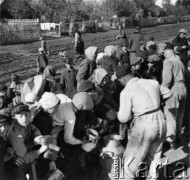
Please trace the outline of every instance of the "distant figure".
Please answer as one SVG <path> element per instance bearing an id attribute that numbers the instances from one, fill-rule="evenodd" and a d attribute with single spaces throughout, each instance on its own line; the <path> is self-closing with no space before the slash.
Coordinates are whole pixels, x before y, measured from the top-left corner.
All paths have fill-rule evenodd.
<path id="1" fill-rule="evenodd" d="M 39 52 L 37 59 L 37 75 L 42 74 L 43 74 L 44 70 L 48 64 L 48 60 L 44 52 L 43 48 L 39 48 L 38 52 Z"/>
<path id="2" fill-rule="evenodd" d="M 138 26 L 135 30 L 135 31 L 131 36 L 129 43 L 129 47 L 130 51 L 134 53 L 139 49 L 140 49 L 140 42 L 145 40 L 144 39 L 144 38 L 140 31 L 142 29 L 139 27 Z"/>
<path id="3" fill-rule="evenodd" d="M 120 34 L 116 36 L 116 39 L 120 39 L 120 46 L 123 47 L 128 48 L 129 44 L 127 36 L 127 34 L 124 23 L 122 24 L 121 24 L 119 28 L 120 30 Z"/>
<path id="4" fill-rule="evenodd" d="M 41 47 L 46 54 L 49 55 L 50 55 L 50 54 L 47 48 L 47 43 L 45 39 L 43 38 L 45 37 L 40 37 L 40 39 L 39 39 L 41 42 Z"/>
<path id="5" fill-rule="evenodd" d="M 83 31 L 85 34 L 86 30 L 86 23 L 83 19 L 82 29 L 82 33 Z"/>
<path id="6" fill-rule="evenodd" d="M 74 31 L 75 38 L 73 42 L 74 42 L 74 46 L 77 53 L 77 54 L 82 55 L 84 54 L 84 41 L 83 41 L 81 33 L 75 28 Z"/>
<path id="7" fill-rule="evenodd" d="M 73 35 L 74 23 L 75 22 L 71 21 L 69 27 L 69 37 L 71 38 Z"/>

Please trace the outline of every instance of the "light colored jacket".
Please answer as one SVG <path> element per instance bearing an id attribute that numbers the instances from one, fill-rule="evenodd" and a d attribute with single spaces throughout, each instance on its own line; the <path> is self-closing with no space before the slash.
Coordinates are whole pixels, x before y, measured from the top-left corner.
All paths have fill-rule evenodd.
<path id="1" fill-rule="evenodd" d="M 136 78 L 132 78 L 127 84 L 123 91 L 121 92 L 120 97 L 120 108 L 118 114 L 118 119 L 123 123 L 127 122 L 135 117 L 137 117 L 144 114 L 155 110 L 160 108 L 160 97 L 163 96 L 163 99 L 168 98 L 171 96 L 171 92 L 168 88 L 162 87 L 158 84 L 158 82 L 154 80 L 149 80 Z"/>

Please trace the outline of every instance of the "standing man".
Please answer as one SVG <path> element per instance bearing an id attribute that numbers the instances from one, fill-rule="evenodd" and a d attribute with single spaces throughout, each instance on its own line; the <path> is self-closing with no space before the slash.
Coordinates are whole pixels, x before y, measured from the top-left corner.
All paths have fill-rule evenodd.
<path id="1" fill-rule="evenodd" d="M 47 43 L 45 39 L 43 38 L 45 37 L 40 37 L 40 39 L 39 39 L 41 42 L 41 47 L 44 51 L 44 52 L 48 54 L 46 55 L 50 55 L 50 54 L 47 48 Z"/>
<path id="2" fill-rule="evenodd" d="M 131 124 L 130 133 L 128 140 L 127 146 L 123 155 L 124 159 L 124 167 L 129 167 L 130 171 L 126 170 L 124 176 L 126 180 L 132 180 L 140 178 L 140 173 L 138 173 L 139 165 L 143 163 L 143 162 L 150 165 L 149 175 L 150 179 L 157 179 L 154 176 L 156 169 L 155 164 L 160 162 L 162 150 L 163 142 L 165 138 L 166 130 L 166 126 L 165 119 L 160 107 L 161 101 L 161 96 L 163 99 L 170 98 L 171 94 L 170 90 L 166 88 L 160 86 L 157 81 L 135 78 L 130 74 L 129 75 L 124 89 L 120 95 L 120 106 L 118 114 L 118 118 L 121 123 L 126 123 L 132 120 Z"/>
<path id="3" fill-rule="evenodd" d="M 179 32 L 179 33 L 175 39 L 173 39 L 172 43 L 175 49 L 175 47 L 178 47 L 178 49 L 184 58 L 187 56 L 187 52 L 189 48 L 188 41 L 186 37 L 187 32 L 188 31 L 184 29 L 180 29 Z"/>
<path id="4" fill-rule="evenodd" d="M 60 79 L 60 84 L 62 85 L 63 89 L 63 93 L 68 96 L 68 97 L 73 98 L 74 94 L 77 92 L 76 88 L 77 84 L 76 77 L 77 73 L 73 66 L 73 59 L 67 57 L 65 63 L 66 67 L 61 74 Z"/>
<path id="5" fill-rule="evenodd" d="M 138 27 L 134 30 L 136 31 L 131 35 L 131 37 L 129 41 L 129 49 L 130 49 L 132 53 L 136 53 L 136 51 L 140 49 L 140 42 L 145 40 L 144 39 L 144 38 L 140 31 L 141 29 L 142 28 Z"/>
<path id="6" fill-rule="evenodd" d="M 173 95 L 171 98 L 166 101 L 166 104 L 164 110 L 167 122 L 167 140 L 170 144 L 170 148 L 175 149 L 176 143 L 181 141 L 181 134 L 183 118 L 185 109 L 186 95 L 186 88 L 184 83 L 185 79 L 184 78 L 185 69 L 180 59 L 180 57 L 174 54 L 173 46 L 172 45 L 168 45 L 165 49 L 164 54 L 166 59 L 164 61 L 163 66 L 162 79 L 163 77 L 162 84 L 163 86 L 169 88 L 171 91 Z"/>
<path id="7" fill-rule="evenodd" d="M 43 48 L 39 48 L 38 52 L 39 52 L 37 59 L 37 75 L 42 74 L 43 74 L 44 70 L 48 64 L 48 60 L 44 52 L 44 49 Z"/>

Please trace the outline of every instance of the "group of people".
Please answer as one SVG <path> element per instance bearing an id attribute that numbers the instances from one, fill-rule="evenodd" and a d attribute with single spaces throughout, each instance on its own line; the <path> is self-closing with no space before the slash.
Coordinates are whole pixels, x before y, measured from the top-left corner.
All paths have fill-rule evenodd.
<path id="1" fill-rule="evenodd" d="M 189 140 L 189 125 L 190 115 L 189 111 L 190 99 L 190 73 L 189 56 L 190 44 L 186 36 L 187 30 L 181 29 L 177 37 L 170 43 L 162 43 L 156 44 L 152 36 L 146 43 L 139 27 L 137 27 L 129 40 L 122 27 L 121 34 L 116 38 L 122 40 L 122 48 L 111 45 L 106 46 L 103 52 L 99 52 L 98 47 L 90 46 L 84 50 L 85 57 L 81 62 L 77 71 L 73 66 L 73 59 L 67 54 L 62 58 L 65 63 L 65 67 L 58 79 L 54 67 L 49 65 L 44 49 L 40 47 L 37 62 L 37 76 L 31 78 L 23 84 L 17 75 L 11 75 L 11 86 L 0 85 L 0 180 L 8 179 L 21 180 L 26 179 L 28 165 L 42 158 L 42 162 L 46 156 L 41 157 L 41 154 L 45 154 L 49 149 L 48 142 L 39 144 L 36 138 L 44 137 L 45 141 L 51 141 L 55 146 L 59 146 L 64 155 L 65 178 L 72 179 L 78 169 L 90 168 L 85 165 L 88 154 L 91 150 L 100 149 L 99 145 L 92 143 L 88 137 L 86 132 L 89 128 L 95 130 L 98 134 L 100 139 L 109 134 L 117 134 L 122 136 L 122 141 L 125 146 L 124 161 L 129 167 L 132 172 L 133 178 L 125 171 L 125 179 L 133 179 L 137 178 L 137 171 L 141 162 L 146 162 L 150 164 L 150 168 L 149 172 L 151 175 L 155 163 L 159 163 L 164 143 L 170 145 L 170 148 L 174 150 L 180 142 Z M 51 172 L 57 170 L 56 163 L 56 159 L 48 159 L 47 163 Z M 94 151 L 98 156 L 92 157 L 98 162 L 99 151 Z M 45 135 L 51 135 L 48 140 L 45 139 Z M 87 144 L 88 150 L 85 148 Z"/>

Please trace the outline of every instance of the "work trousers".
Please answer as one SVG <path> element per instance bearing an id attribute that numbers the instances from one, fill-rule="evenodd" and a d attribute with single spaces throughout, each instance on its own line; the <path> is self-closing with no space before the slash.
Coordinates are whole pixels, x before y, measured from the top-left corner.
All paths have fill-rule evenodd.
<path id="1" fill-rule="evenodd" d="M 166 124 L 164 116 L 161 110 L 157 110 L 159 111 L 149 114 L 140 116 L 136 118 L 133 122 L 126 149 L 124 153 L 124 176 L 126 180 L 131 180 L 140 178 L 144 177 L 148 179 L 156 179 L 156 164 L 159 164 L 161 159 L 162 148 L 166 133 Z M 145 165 L 147 167 L 147 171 L 140 173 L 139 169 L 141 165 Z"/>
<path id="2" fill-rule="evenodd" d="M 171 90 L 173 95 L 170 99 L 167 100 L 164 108 L 164 112 L 166 117 L 167 125 L 167 133 L 166 138 L 167 136 L 167 141 L 172 143 L 176 141 L 176 139 L 181 139 L 182 127 L 183 120 L 185 108 L 186 100 L 186 88 L 184 84 L 185 83 L 176 82 L 172 88 Z"/>

